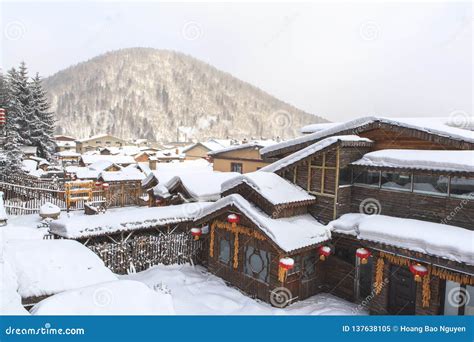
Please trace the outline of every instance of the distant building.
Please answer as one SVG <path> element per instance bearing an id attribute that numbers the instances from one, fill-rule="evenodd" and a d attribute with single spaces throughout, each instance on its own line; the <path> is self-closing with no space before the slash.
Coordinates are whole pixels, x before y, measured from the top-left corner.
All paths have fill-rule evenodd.
<path id="1" fill-rule="evenodd" d="M 217 151 L 227 147 L 229 147 L 212 140 L 204 142 L 198 142 L 187 147 L 182 151 L 185 155 L 185 160 L 192 160 L 204 158 L 204 159 L 208 157 L 208 153 Z"/>
<path id="2" fill-rule="evenodd" d="M 209 152 L 208 155 L 212 158 L 214 171 L 230 172 L 247 173 L 256 171 L 270 163 L 263 161 L 259 150 L 276 142 L 268 139 L 268 141 L 257 141 L 231 146 L 227 148 L 224 148 L 214 152 Z"/>
<path id="3" fill-rule="evenodd" d="M 101 135 L 97 135 L 89 138 L 77 140 L 76 145 L 76 151 L 82 154 L 89 151 L 92 151 L 107 147 L 108 148 L 119 148 L 125 145 L 126 141 L 120 138 L 107 134 L 103 134 Z"/>
<path id="4" fill-rule="evenodd" d="M 76 150 L 76 140 L 74 137 L 63 135 L 55 135 L 54 138 L 55 142 L 57 146 L 56 150 L 57 152 L 70 151 L 75 152 Z"/>

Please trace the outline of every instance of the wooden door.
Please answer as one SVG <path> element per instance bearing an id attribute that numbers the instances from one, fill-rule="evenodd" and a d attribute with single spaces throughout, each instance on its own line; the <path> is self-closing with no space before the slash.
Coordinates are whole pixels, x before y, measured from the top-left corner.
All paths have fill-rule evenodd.
<path id="1" fill-rule="evenodd" d="M 416 284 L 412 275 L 407 267 L 392 265 L 390 269 L 389 301 L 387 310 L 389 314 L 398 315 L 415 315 L 416 297 Z"/>

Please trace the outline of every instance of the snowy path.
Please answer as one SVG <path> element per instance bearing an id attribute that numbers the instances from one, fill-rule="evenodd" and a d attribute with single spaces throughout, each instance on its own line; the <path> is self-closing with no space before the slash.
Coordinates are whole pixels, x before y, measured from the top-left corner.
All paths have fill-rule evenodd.
<path id="1" fill-rule="evenodd" d="M 249 298 L 236 289 L 226 285 L 223 280 L 207 272 L 204 268 L 199 266 L 193 267 L 189 265 L 180 265 L 164 266 L 160 265 L 136 274 L 122 276 L 119 278 L 141 281 L 150 287 L 161 286 L 168 289 L 171 293 L 176 313 L 183 315 L 357 315 L 363 315 L 368 313 L 357 305 L 327 294 L 320 294 L 294 304 L 284 309 L 275 308 L 266 303 Z"/>

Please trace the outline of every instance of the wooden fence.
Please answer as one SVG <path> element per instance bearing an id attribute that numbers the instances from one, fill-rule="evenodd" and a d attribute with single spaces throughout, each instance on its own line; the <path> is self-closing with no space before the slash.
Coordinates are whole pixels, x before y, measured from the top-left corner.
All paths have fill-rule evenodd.
<path id="1" fill-rule="evenodd" d="M 87 241 L 86 246 L 93 251 L 103 260 L 105 265 L 115 273 L 120 274 L 124 274 L 128 273 L 130 269 L 137 272 L 145 270 L 155 265 L 162 264 L 168 265 L 173 264 L 182 264 L 191 262 L 198 263 L 202 263 L 204 242 L 202 239 L 195 241 L 189 232 L 181 230 L 180 231 L 164 232 L 151 229 L 137 233 L 123 234 L 122 238 L 116 236 L 97 238 L 93 238 Z"/>
<path id="2" fill-rule="evenodd" d="M 8 178 L 8 182 L 0 180 L 0 189 L 4 194 L 4 204 L 7 214 L 13 216 L 39 213 L 41 206 L 49 202 L 57 206 L 63 210 L 67 210 L 66 199 L 66 193 L 64 189 L 64 183 L 50 184 L 47 182 L 34 181 L 30 182 L 22 177 L 20 177 L 14 181 L 25 181 L 26 184 L 22 183 L 12 183 L 12 178 Z M 124 184 L 111 186 L 106 192 L 100 188 L 94 188 L 92 192 L 92 198 L 89 202 L 96 203 L 103 203 L 108 207 L 120 207 L 144 204 L 141 198 L 144 194 L 139 185 Z M 87 200 L 79 200 L 70 204 L 70 210 L 83 210 Z"/>

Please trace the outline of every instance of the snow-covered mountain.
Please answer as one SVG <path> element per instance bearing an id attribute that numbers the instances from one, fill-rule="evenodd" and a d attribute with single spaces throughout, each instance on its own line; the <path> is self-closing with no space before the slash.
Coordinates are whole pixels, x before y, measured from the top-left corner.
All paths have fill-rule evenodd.
<path id="1" fill-rule="evenodd" d="M 165 141 L 176 140 L 178 130 L 180 140 L 196 138 L 203 139 L 210 137 L 269 137 L 281 136 L 286 139 L 297 135 L 300 127 L 310 123 L 325 122 L 322 118 L 304 112 L 275 98 L 255 87 L 192 57 L 176 52 L 146 48 L 132 48 L 107 53 L 63 70 L 44 80 L 44 86 L 48 92 L 53 110 L 57 113 L 58 125 L 58 132 L 81 138 L 96 134 L 107 132 L 123 138 L 147 138 L 152 140 Z"/>

